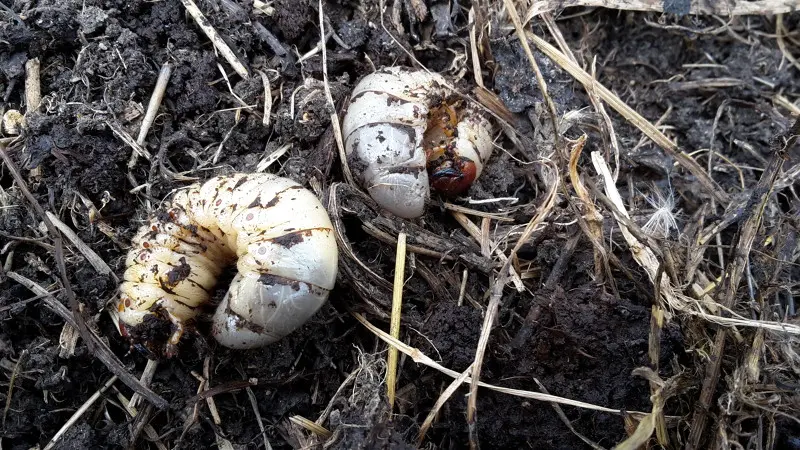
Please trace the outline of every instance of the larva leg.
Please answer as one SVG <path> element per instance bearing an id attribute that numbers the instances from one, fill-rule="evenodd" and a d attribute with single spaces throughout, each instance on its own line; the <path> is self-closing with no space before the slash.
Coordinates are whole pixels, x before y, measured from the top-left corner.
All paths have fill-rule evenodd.
<path id="1" fill-rule="evenodd" d="M 168 315 L 168 317 L 172 323 L 174 330 L 169 339 L 166 345 L 165 350 L 165 355 L 167 358 L 171 358 L 177 355 L 179 342 L 185 331 L 185 326 L 183 321 L 179 319 L 172 315 Z"/>

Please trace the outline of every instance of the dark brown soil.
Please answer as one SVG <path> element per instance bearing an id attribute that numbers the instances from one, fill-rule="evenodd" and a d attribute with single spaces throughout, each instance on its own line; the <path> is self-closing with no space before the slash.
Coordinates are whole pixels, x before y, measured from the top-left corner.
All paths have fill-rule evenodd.
<path id="1" fill-rule="evenodd" d="M 121 276 L 127 243 L 144 218 L 175 189 L 189 184 L 176 173 L 203 179 L 224 173 L 254 171 L 261 158 L 289 142 L 294 146 L 268 170 L 307 184 L 314 178 L 326 189 L 343 180 L 324 92 L 321 53 L 297 61 L 320 42 L 317 1 L 276 0 L 272 15 L 257 14 L 248 0 L 201 0 L 196 3 L 253 75 L 262 70 L 270 77 L 275 102 L 269 127 L 262 124 L 264 93 L 259 75 L 243 81 L 220 56 L 177 0 L 0 1 L 0 114 L 12 108 L 25 112 L 25 61 L 39 58 L 43 101 L 37 112 L 28 112 L 24 138 L 7 149 L 41 207 L 54 213 Z M 148 421 L 168 448 L 209 448 L 223 438 L 244 449 L 265 447 L 248 393 L 235 383 L 256 378 L 252 391 L 272 449 L 300 448 L 305 435 L 287 421 L 296 414 L 315 421 L 331 401 L 334 407 L 324 426 L 333 431 L 332 448 L 414 448 L 420 425 L 452 378 L 407 358 L 401 361 L 395 415 L 390 417 L 383 377 L 386 345 L 351 317 L 350 310 L 366 312 L 369 320 L 387 330 L 391 290 L 359 271 L 342 269 L 330 302 L 303 328 L 264 350 L 234 351 L 214 345 L 205 315 L 182 342 L 178 357 L 160 363 L 150 387 L 170 403 L 168 411 L 152 410 Z M 776 93 L 798 103 L 800 72 L 785 61 L 775 38 L 774 17 L 737 18 L 724 29 L 717 18 L 663 16 L 606 10 L 568 9 L 557 22 L 568 44 L 587 68 L 597 55 L 597 79 L 653 123 L 670 108 L 668 135 L 688 151 L 712 147 L 744 170 L 715 162 L 711 175 L 730 194 L 752 189 L 771 155 L 770 144 L 788 125 L 789 111 L 772 103 Z M 523 293 L 507 286 L 481 371 L 481 381 L 504 387 L 540 392 L 537 379 L 550 394 L 623 411 L 651 411 L 649 382 L 631 372 L 648 364 L 652 286 L 629 252 L 607 213 L 604 236 L 632 277 L 614 267 L 615 287 L 597 282 L 591 241 L 582 235 L 562 271 L 546 283 L 579 225 L 563 195 L 548 218 L 548 226 L 520 250 L 519 259 L 534 268 Z M 4 274 L 10 270 L 33 280 L 66 304 L 51 239 L 6 167 L 0 169 L 0 393 L 4 409 L 0 446 L 14 450 L 46 445 L 78 408 L 112 376 L 79 339 L 73 355 L 59 354 L 64 321 L 30 291 Z M 459 263 L 417 255 L 405 288 L 402 339 L 446 367 L 461 373 L 473 362 L 495 262 L 481 256 L 480 247 L 434 199 L 427 215 L 415 224 L 450 244 Z M 323 9 L 337 37 L 328 41 L 327 68 L 332 99 L 341 109 L 354 83 L 377 66 L 414 64 L 400 46 L 407 48 L 430 70 L 446 71 L 469 43 L 466 5 L 456 7 L 451 20 L 434 1 L 429 6 L 436 14 L 420 22 L 403 9 L 400 16 L 405 33 L 387 34 L 373 2 L 328 2 Z M 643 133 L 609 109 L 623 151 L 619 187 L 640 225 L 652 211 L 638 192 L 650 192 L 649 183 L 675 188 L 680 229 L 690 227 L 709 200 L 695 178 L 649 141 L 637 146 Z M 588 449 L 548 403 L 481 389 L 477 404 L 477 435 L 483 448 Z M 534 140 L 534 127 L 549 120 L 528 59 L 502 17 L 488 40 L 493 56 L 483 78 L 517 119 L 516 130 Z M 513 211 L 517 234 L 533 216 L 547 189 L 533 165 L 519 163 L 542 151 L 530 144 L 523 154 L 502 136 L 493 158 L 467 195 L 476 199 L 516 196 L 523 207 Z M 118 333 L 104 308 L 114 303 L 117 284 L 101 274 L 70 244 L 64 261 L 72 289 L 101 336 L 137 379 L 148 360 Z M 667 413 L 682 419 L 670 432 L 685 436 L 703 379 L 697 322 L 675 319 L 661 332 L 660 377 L 685 375 L 682 393 L 667 403 Z M 112 388 L 61 437 L 56 448 L 157 448 L 141 434 L 131 442 L 131 419 Z M 395 236 L 399 226 L 345 191 L 343 222 L 355 254 L 386 280 L 392 280 L 395 248 L 365 233 L 361 222 L 371 222 Z M 444 405 L 426 438 L 427 448 L 465 448 L 469 442 L 466 384 Z M 155 157 L 128 168 L 131 150 L 111 128 L 119 127 L 135 139 L 162 63 L 174 66 L 162 107 L 144 147 Z M 622 416 L 563 405 L 564 413 L 576 431 L 605 448 L 628 437 Z M 541 53 L 536 56 L 560 115 L 592 106 L 582 86 Z M 589 135 L 580 171 L 594 175 L 588 152 L 605 149 L 594 117 L 587 117 L 566 136 Z M 224 390 L 213 397 L 222 423 L 215 423 L 205 401 L 195 402 L 205 358 L 210 360 L 210 386 Z M 754 277 L 792 289 L 800 276 L 796 268 L 773 277 L 768 261 L 753 260 Z M 800 423 L 781 417 L 775 443 L 797 449 Z M 800 14 L 783 17 L 795 56 Z M 797 215 L 799 200 L 786 190 L 778 214 Z M 699 87 L 688 82 L 723 78 L 740 80 L 734 87 Z M 461 273 L 469 267 L 468 300 L 458 307 Z M 458 86 L 468 93 L 474 86 L 471 62 Z M 506 205 L 502 202 L 466 206 L 492 212 Z M 358 369 L 354 382 L 336 394 L 346 377 Z M 721 235 L 727 246 L 737 229 L 735 224 Z M 742 425 L 743 435 L 759 428 L 755 421 Z M 115 386 L 128 399 L 133 392 L 119 381 Z M 533 30 L 540 36 L 550 36 L 536 19 Z M 723 210 L 717 207 L 706 220 L 718 220 Z M 790 153 L 785 167 L 798 163 L 798 156 Z M 222 282 L 215 297 L 219 300 L 227 287 Z M 733 359 L 742 352 L 729 342 Z M 224 141 L 218 162 L 210 162 Z M 90 220 L 90 204 L 100 211 Z M 673 246 L 689 245 L 673 236 Z M 430 269 L 438 285 L 423 275 Z M 796 388 L 798 378 L 782 380 Z M 719 410 L 714 400 L 711 423 Z M 707 256 L 716 262 L 716 247 Z"/>

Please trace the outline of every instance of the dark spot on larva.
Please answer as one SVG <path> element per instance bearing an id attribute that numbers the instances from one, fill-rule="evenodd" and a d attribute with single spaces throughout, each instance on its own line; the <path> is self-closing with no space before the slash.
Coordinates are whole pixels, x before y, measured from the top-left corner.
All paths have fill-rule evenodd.
<path id="1" fill-rule="evenodd" d="M 176 286 L 180 282 L 188 278 L 191 272 L 191 266 L 187 262 L 185 257 L 181 257 L 179 260 L 179 264 L 171 269 L 167 274 L 167 284 L 172 287 Z"/>
<path id="2" fill-rule="evenodd" d="M 131 304 L 131 299 L 127 297 L 126 297 L 124 301 L 124 305 L 126 308 L 130 308 Z"/>
<path id="3" fill-rule="evenodd" d="M 142 243 L 142 247 L 146 249 L 150 248 L 150 243 L 146 241 Z"/>
<path id="4" fill-rule="evenodd" d="M 304 236 L 310 235 L 309 231 L 307 235 L 303 230 L 298 232 L 291 232 L 278 237 L 272 239 L 272 242 L 285 248 L 290 248 L 297 244 L 304 242 Z"/>
<path id="5" fill-rule="evenodd" d="M 246 176 L 244 176 L 240 178 L 233 187 L 233 189 L 236 189 L 248 181 L 248 177 Z"/>
<path id="6" fill-rule="evenodd" d="M 198 226 L 194 224 L 190 224 L 183 227 L 183 228 L 189 231 L 190 231 L 191 235 L 195 237 L 199 235 L 198 232 Z"/>
<path id="7" fill-rule="evenodd" d="M 159 266 L 156 264 L 155 264 L 151 266 L 149 271 L 155 275 L 157 275 L 159 272 Z"/>
<path id="8" fill-rule="evenodd" d="M 234 326 L 238 329 L 246 329 L 255 333 L 261 334 L 265 331 L 264 327 L 250 321 L 246 319 L 239 314 L 235 312 L 228 306 L 225 311 L 225 313 L 234 319 Z"/>
<path id="9" fill-rule="evenodd" d="M 252 213 L 248 213 L 245 218 L 245 219 L 249 221 L 254 219 L 254 214 Z"/>
<path id="10" fill-rule="evenodd" d="M 387 173 L 410 174 L 418 174 L 422 172 L 426 168 L 422 167 L 394 166 L 395 167 L 390 167 L 386 169 Z"/>
<path id="11" fill-rule="evenodd" d="M 220 206 L 222 202 L 222 199 L 218 199 L 217 201 L 216 199 L 215 206 Z"/>
<path id="12" fill-rule="evenodd" d="M 271 200 L 264 205 L 265 208 L 270 208 L 274 206 L 278 203 L 280 199 L 278 195 L 277 195 L 271 199 Z"/>
<path id="13" fill-rule="evenodd" d="M 284 229 L 284 232 L 290 232 L 295 230 L 295 228 L 288 228 Z"/>
<path id="14" fill-rule="evenodd" d="M 308 237 L 312 236 L 314 231 L 329 231 L 329 228 L 321 227 L 313 228 L 295 231 L 285 230 L 289 232 L 281 236 L 271 239 L 273 243 L 280 245 L 286 248 L 289 248 L 304 241 L 304 237 Z"/>
<path id="15" fill-rule="evenodd" d="M 276 309 L 277 307 L 277 303 L 273 300 L 274 301 L 270 301 L 270 303 L 266 306 L 271 309 Z"/>
<path id="16" fill-rule="evenodd" d="M 249 208 L 259 207 L 261 204 L 261 197 L 259 193 L 253 201 L 248 207 Z"/>
<path id="17" fill-rule="evenodd" d="M 302 282 L 279 276 L 270 274 L 262 274 L 259 278 L 259 283 L 269 286 L 274 286 L 279 285 L 286 286 L 290 286 L 293 290 L 298 291 L 301 289 L 301 284 Z"/>

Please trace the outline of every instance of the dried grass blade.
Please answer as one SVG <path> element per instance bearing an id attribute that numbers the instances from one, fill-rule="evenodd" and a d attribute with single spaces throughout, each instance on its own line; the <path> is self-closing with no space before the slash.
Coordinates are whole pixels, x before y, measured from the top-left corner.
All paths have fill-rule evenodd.
<path id="1" fill-rule="evenodd" d="M 596 208 L 581 180 L 580 176 L 577 169 L 577 165 L 586 141 L 586 135 L 582 135 L 574 144 L 570 153 L 569 166 L 569 173 L 571 182 L 576 194 L 579 198 L 586 209 L 585 215 L 578 219 L 584 221 L 588 232 L 587 234 L 593 245 L 594 255 L 594 261 L 595 277 L 599 283 L 604 278 L 604 269 L 608 267 L 608 261 L 605 248 L 603 244 L 602 225 L 603 218 Z M 613 283 L 613 277 L 609 276 L 608 280 Z M 610 276 L 610 268 L 607 271 Z"/>
<path id="2" fill-rule="evenodd" d="M 550 44 L 531 32 L 525 31 L 526 37 L 535 43 L 536 47 L 574 77 L 588 90 L 594 90 L 597 95 L 662 148 L 695 176 L 708 193 L 721 203 L 727 205 L 730 200 L 729 196 L 705 171 L 696 161 L 684 152 L 679 150 L 678 146 L 668 138 L 650 122 L 634 110 L 607 88 L 593 79 L 588 73 Z"/>
<path id="3" fill-rule="evenodd" d="M 456 378 L 451 383 L 440 395 L 435 404 L 427 416 L 420 428 L 418 435 L 417 447 L 421 447 L 426 433 L 432 424 L 440 409 L 468 377 L 472 368 L 472 363 L 470 366 Z"/>
<path id="4" fill-rule="evenodd" d="M 350 312 L 356 319 L 379 338 L 408 356 L 415 362 L 432 368 L 453 378 L 458 378 L 460 373 L 442 366 L 416 348 L 408 345 L 392 337 L 368 321 L 360 313 Z M 618 415 L 623 415 L 623 409 L 614 409 L 579 401 L 542 393 L 509 388 L 494 385 L 484 382 L 478 382 L 477 386 L 520 397 L 541 401 L 553 402 L 565 405 Z M 644 417 L 647 413 L 635 411 L 625 411 L 629 414 L 639 417 Z M 467 377 L 464 382 L 472 384 L 472 377 Z"/>
<path id="5" fill-rule="evenodd" d="M 227 44 L 210 24 L 208 20 L 196 5 L 193 0 L 181 0 L 181 2 L 197 24 L 211 41 L 214 46 L 223 56 L 238 74 L 245 79 L 249 78 L 249 73 L 245 67 Z"/>
<path id="6" fill-rule="evenodd" d="M 735 296 L 749 260 L 749 255 L 761 224 L 766 206 L 773 193 L 774 187 L 788 153 L 800 137 L 800 119 L 799 117 L 783 136 L 777 137 L 773 143 L 773 154 L 769 164 L 756 185 L 746 206 L 744 214 L 745 218 L 740 227 L 738 234 L 738 242 L 734 243 L 734 258 L 727 267 L 723 278 L 722 295 L 718 302 L 725 308 L 731 308 L 735 300 Z M 692 448 L 697 448 L 705 434 L 707 415 L 719 379 L 727 329 L 717 329 L 714 343 L 702 388 L 693 419 L 687 443 Z"/>
<path id="7" fill-rule="evenodd" d="M 56 215 L 49 211 L 46 211 L 46 215 L 50 220 L 61 232 L 78 250 L 87 260 L 97 272 L 103 275 L 112 277 L 116 283 L 119 283 L 119 279 L 104 260 L 85 243 L 80 238 L 76 233 L 59 219 Z"/>
<path id="8" fill-rule="evenodd" d="M 110 387 L 118 380 L 118 376 L 114 375 L 84 403 L 56 433 L 51 439 L 45 447 L 44 450 L 49 450 L 54 448 L 59 439 L 68 431 L 70 427 L 76 423 L 80 418 L 102 395 Z"/>
<path id="9" fill-rule="evenodd" d="M 288 417 L 290 421 L 302 427 L 308 431 L 315 434 L 327 439 L 332 436 L 332 432 L 326 428 L 302 416 L 298 415 Z"/>
<path id="10" fill-rule="evenodd" d="M 394 339 L 399 339 L 402 310 L 403 289 L 405 276 L 406 244 L 407 233 L 401 232 L 398 236 L 396 255 L 392 302 L 392 308 L 390 326 L 390 334 Z M 391 411 L 394 404 L 397 379 L 398 351 L 395 347 L 390 347 L 388 352 L 387 361 L 387 395 Z"/>

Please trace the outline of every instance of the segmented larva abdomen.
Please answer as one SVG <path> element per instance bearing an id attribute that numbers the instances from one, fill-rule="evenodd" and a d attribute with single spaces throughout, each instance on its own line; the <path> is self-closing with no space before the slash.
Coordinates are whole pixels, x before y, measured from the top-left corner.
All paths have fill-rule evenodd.
<path id="1" fill-rule="evenodd" d="M 458 113 L 458 118 L 445 142 L 435 143 L 434 148 L 425 148 L 432 144 L 426 141 L 426 131 L 432 123 L 439 127 L 439 120 L 432 114 L 442 105 L 447 105 L 446 81 L 441 75 L 398 67 L 388 67 L 366 76 L 355 86 L 343 123 L 343 133 L 349 166 L 361 184 L 378 204 L 399 217 L 412 218 L 421 216 L 430 197 L 430 184 L 449 194 L 459 193 L 467 188 L 480 173 L 492 150 L 491 125 L 475 108 L 469 107 Z M 445 162 L 445 169 L 428 172 L 437 158 Z M 462 161 L 470 162 L 468 167 L 463 167 Z M 446 150 L 446 156 L 436 154 Z"/>
<path id="2" fill-rule="evenodd" d="M 201 185 L 197 184 L 177 194 L 167 211 L 156 214 L 135 236 L 127 258 L 118 311 L 122 322 L 130 326 L 140 325 L 146 316 L 153 315 L 170 320 L 175 329 L 167 347 L 167 353 L 173 352 L 187 321 L 193 319 L 208 300 L 221 272 L 235 262 L 238 272 L 214 316 L 212 333 L 220 343 L 230 348 L 253 348 L 277 341 L 307 321 L 324 303 L 335 282 L 338 260 L 337 247 L 327 212 L 314 194 L 291 180 L 268 174 L 237 174 L 214 178 Z"/>

